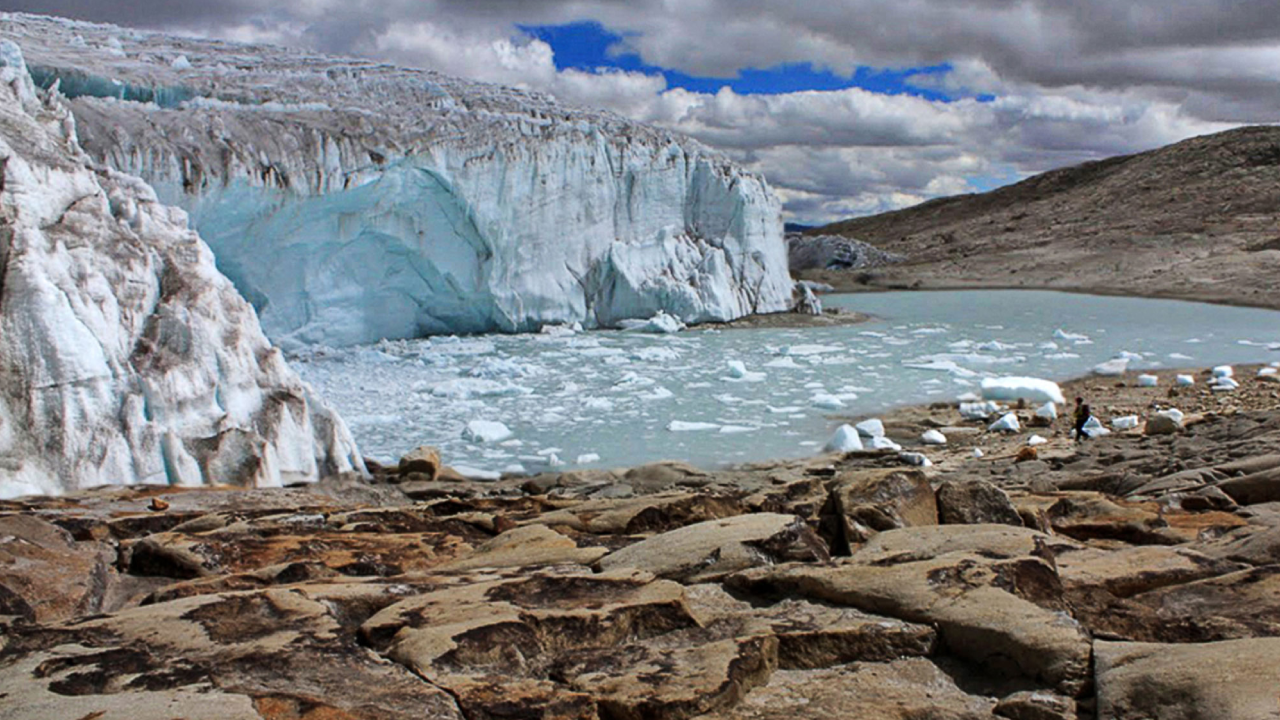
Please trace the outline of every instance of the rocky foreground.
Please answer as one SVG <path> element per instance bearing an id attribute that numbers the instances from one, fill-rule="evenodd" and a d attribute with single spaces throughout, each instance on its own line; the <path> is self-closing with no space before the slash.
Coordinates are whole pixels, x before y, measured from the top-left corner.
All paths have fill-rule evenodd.
<path id="1" fill-rule="evenodd" d="M 426 450 L 366 481 L 339 475 L 312 486 L 271 490 L 132 488 L 0 503 L 0 718 L 622 718 L 1251 718 L 1280 716 L 1280 385 L 1250 376 L 1234 394 L 1170 387 L 1162 373 L 1160 388 L 1135 388 L 1132 377 L 1088 380 L 1066 391 L 1085 391 L 1101 416 L 1176 404 L 1188 413 L 1181 427 L 1138 428 L 1073 445 L 1064 419 L 1014 435 L 997 435 L 949 407 L 915 408 L 884 419 L 889 434 L 907 444 L 923 428 L 942 429 L 949 439 L 928 469 L 903 467 L 897 454 L 851 453 L 708 472 L 672 463 L 475 483 L 458 478 Z M 1023 449 L 1031 431 L 1048 439 L 1034 454 Z"/>

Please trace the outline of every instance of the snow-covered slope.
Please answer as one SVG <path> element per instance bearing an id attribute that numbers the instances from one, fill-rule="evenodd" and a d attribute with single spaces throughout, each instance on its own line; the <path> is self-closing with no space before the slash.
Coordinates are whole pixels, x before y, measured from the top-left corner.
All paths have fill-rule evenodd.
<path id="1" fill-rule="evenodd" d="M 225 483 L 271 486 L 315 479 L 327 473 L 364 468 L 346 426 L 293 372 L 263 334 L 250 307 L 216 269 L 209 249 L 188 226 L 184 211 L 157 203 L 155 195 L 140 179 L 93 165 L 77 144 L 74 119 L 59 98 L 37 96 L 17 45 L 0 39 L 0 497 L 55 493 L 102 484 L 162 483 L 183 485 Z"/>
<path id="2" fill-rule="evenodd" d="M 165 201 L 185 207 L 226 273 L 256 307 L 268 336 L 288 347 L 317 343 L 335 345 L 444 332 L 535 329 L 543 324 L 579 321 L 592 328 L 664 310 L 687 322 L 730 319 L 747 313 L 787 310 L 791 291 L 778 203 L 764 181 L 689 139 L 601 112 L 566 108 L 544 95 L 364 61 L 315 56 L 291 50 L 171 37 L 29 16 L 2 15 L 0 31 L 21 44 L 40 84 L 59 79 L 77 118 L 86 151 L 115 168 L 144 177 Z"/>

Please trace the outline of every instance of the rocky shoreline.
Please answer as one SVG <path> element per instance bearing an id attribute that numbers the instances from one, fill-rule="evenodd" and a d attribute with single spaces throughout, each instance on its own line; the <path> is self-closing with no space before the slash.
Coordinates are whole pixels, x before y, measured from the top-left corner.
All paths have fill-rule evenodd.
<path id="1" fill-rule="evenodd" d="M 426 450 L 366 480 L 350 475 L 285 489 L 118 488 L 0 503 L 0 718 L 791 718 L 1280 718 L 1280 384 L 1238 367 L 1239 389 L 1228 393 L 1172 386 L 1173 372 L 1159 372 L 1157 387 L 1138 387 L 1134 374 L 1066 383 L 1066 396 L 1083 395 L 1103 420 L 1176 405 L 1186 417 L 1166 435 L 1135 428 L 1077 444 L 1068 439 L 1066 417 L 1036 428 L 1034 408 L 1013 409 L 1027 429 L 1018 435 L 990 432 L 985 421 L 963 419 L 953 404 L 906 408 L 882 417 L 888 437 L 933 459 L 930 468 L 905 467 L 896 452 L 857 452 L 707 471 L 669 462 L 616 471 L 578 471 L 481 483 L 458 478 Z M 945 433 L 946 446 L 922 446 L 918 437 L 927 428 Z M 1032 432 L 1048 441 L 1027 452 Z"/>

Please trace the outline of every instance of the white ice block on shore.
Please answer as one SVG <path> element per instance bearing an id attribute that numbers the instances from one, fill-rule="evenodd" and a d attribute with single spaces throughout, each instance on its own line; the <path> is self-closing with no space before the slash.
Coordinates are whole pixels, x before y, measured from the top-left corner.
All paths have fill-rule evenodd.
<path id="1" fill-rule="evenodd" d="M 981 383 L 983 399 L 992 400 L 1010 401 L 1023 400 L 1040 403 L 1050 402 L 1064 404 L 1065 400 L 1060 388 L 1056 382 L 1038 378 L 1011 376 L 983 379 Z"/>

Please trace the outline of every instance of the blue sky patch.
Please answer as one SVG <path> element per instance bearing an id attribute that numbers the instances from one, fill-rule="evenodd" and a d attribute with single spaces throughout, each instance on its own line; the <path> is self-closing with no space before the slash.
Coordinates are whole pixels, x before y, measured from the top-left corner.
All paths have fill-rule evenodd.
<path id="1" fill-rule="evenodd" d="M 637 54 L 618 51 L 626 38 L 592 20 L 552 26 L 518 26 L 521 31 L 548 44 L 554 52 L 554 61 L 558 70 L 573 69 L 589 71 L 605 68 L 663 76 L 670 87 L 712 94 L 727 86 L 739 94 L 779 94 L 806 91 L 833 91 L 857 87 L 875 93 L 890 95 L 906 94 L 934 101 L 949 101 L 956 99 L 938 90 L 913 86 L 907 81 L 912 75 L 944 74 L 952 68 L 949 64 L 915 68 L 887 69 L 859 67 L 851 77 L 843 77 L 827 70 L 817 70 L 809 63 L 789 64 L 764 69 L 748 68 L 740 70 L 737 76 L 728 78 L 700 77 L 646 64 Z"/>

